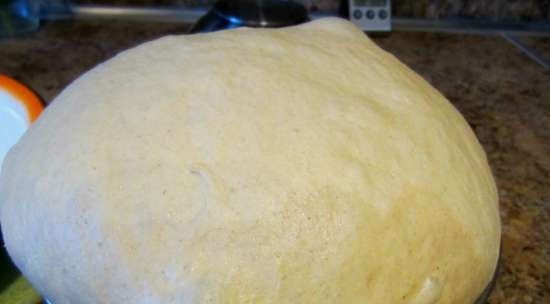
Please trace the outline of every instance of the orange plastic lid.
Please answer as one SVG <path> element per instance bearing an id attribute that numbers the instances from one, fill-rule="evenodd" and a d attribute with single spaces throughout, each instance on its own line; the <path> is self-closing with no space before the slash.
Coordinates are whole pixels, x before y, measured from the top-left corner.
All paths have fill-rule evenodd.
<path id="1" fill-rule="evenodd" d="M 34 120 L 36 120 L 43 109 L 43 106 L 40 100 L 32 91 L 22 84 L 13 79 L 0 74 L 0 166 L 8 150 L 14 145 L 29 127 Z"/>

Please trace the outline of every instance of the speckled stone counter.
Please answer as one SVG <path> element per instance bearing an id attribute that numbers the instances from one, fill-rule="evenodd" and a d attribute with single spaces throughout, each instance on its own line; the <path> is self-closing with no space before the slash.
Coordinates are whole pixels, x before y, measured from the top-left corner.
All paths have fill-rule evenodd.
<path id="1" fill-rule="evenodd" d="M 503 227 L 503 252 L 502 263 L 496 287 L 489 303 L 550 303 L 550 71 L 546 71 L 499 37 L 412 33 L 394 33 L 387 37 L 374 38 L 378 43 L 422 75 L 452 101 L 472 126 L 486 150 L 499 186 Z M 49 103 L 64 87 L 80 74 L 123 49 L 162 35 L 185 32 L 185 26 L 170 24 L 148 24 L 109 22 L 61 22 L 45 24 L 40 31 L 25 38 L 0 42 L 0 73 L 9 75 L 29 85 Z M 524 41 L 550 59 L 550 39 L 531 39 Z"/>

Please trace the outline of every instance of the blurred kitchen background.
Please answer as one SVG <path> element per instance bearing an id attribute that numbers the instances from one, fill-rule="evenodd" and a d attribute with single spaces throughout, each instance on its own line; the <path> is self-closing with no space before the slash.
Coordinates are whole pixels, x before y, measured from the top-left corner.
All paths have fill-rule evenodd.
<path id="1" fill-rule="evenodd" d="M 398 1 L 391 1 L 393 16 L 398 17 L 431 18 L 474 18 L 478 19 L 483 18 L 496 21 L 511 21 L 515 22 L 526 21 L 546 21 L 550 20 L 550 1 L 546 0 L 402 0 Z M 216 0 L 159 0 L 155 1 L 149 0 L 73 0 L 72 2 L 76 4 L 95 4 L 118 5 L 166 5 L 184 7 L 206 7 L 212 5 Z M 296 0 L 305 6 L 309 11 L 334 12 L 338 11 L 342 1 L 334 0 Z M 61 0 L 56 1 L 65 2 Z"/>
<path id="2" fill-rule="evenodd" d="M 398 1 L 391 1 L 392 10 L 392 14 L 396 17 L 433 18 L 454 18 L 458 17 L 467 18 L 485 18 L 489 20 L 500 21 L 546 21 L 550 20 L 550 1 L 546 0 L 402 0 Z M 131 5 L 165 5 L 183 7 L 206 7 L 211 5 L 216 1 L 212 0 L 159 0 L 155 1 L 149 0 L 73 0 L 72 3 L 77 4 Z M 311 12 L 319 11 L 324 12 L 336 12 L 342 3 L 342 1 L 334 0 L 298 0 L 295 2 L 300 2 Z M 63 0 L 49 0 L 54 3 L 66 2 Z"/>
<path id="3" fill-rule="evenodd" d="M 550 0 L 421 0 L 379 1 L 299 0 L 312 19 L 334 14 L 343 16 L 357 23 L 383 48 L 411 67 L 445 95 L 464 115 L 485 149 L 499 188 L 503 229 L 501 265 L 489 303 L 550 303 Z M 166 34 L 187 34 L 201 16 L 205 15 L 213 4 L 214 0 L 0 0 L 0 74 L 5 74 L 29 86 L 48 104 L 66 86 L 81 74 L 125 49 Z M 0 303 L 33 303 L 38 296 L 10 264 L 4 252 L 0 258 Z M 377 20 L 379 27 L 372 27 L 369 20 Z"/>

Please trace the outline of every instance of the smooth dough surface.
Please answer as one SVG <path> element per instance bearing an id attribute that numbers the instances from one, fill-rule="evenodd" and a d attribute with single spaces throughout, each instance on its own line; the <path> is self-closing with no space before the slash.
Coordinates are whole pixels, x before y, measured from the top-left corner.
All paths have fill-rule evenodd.
<path id="1" fill-rule="evenodd" d="M 239 29 L 199 35 L 168 36 L 127 50 L 83 75 L 62 92 L 8 155 L 0 176 L 0 217 L 6 245 L 13 260 L 41 293 L 56 303 L 417 303 L 471 303 L 479 295 L 495 271 L 500 239 L 497 191 L 485 155 L 472 130 L 454 107 L 422 78 L 380 48 L 349 22 L 331 18 L 282 29 Z"/>

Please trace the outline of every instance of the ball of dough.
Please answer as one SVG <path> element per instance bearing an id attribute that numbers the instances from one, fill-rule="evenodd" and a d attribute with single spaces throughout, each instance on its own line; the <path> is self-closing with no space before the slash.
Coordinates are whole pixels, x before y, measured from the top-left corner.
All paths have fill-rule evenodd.
<path id="1" fill-rule="evenodd" d="M 349 22 L 337 19 L 327 19 L 282 29 L 239 29 L 199 35 L 168 36 L 133 48 L 90 70 L 65 89 L 9 154 L 2 170 L 0 184 L 0 216 L 7 248 L 16 265 L 44 296 L 57 304 L 76 303 L 472 303 L 481 292 L 495 271 L 500 239 L 497 191 L 483 150 L 462 116 L 445 98 L 418 75 L 377 46 Z"/>

